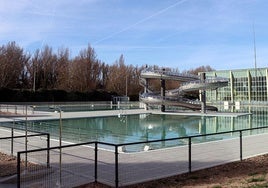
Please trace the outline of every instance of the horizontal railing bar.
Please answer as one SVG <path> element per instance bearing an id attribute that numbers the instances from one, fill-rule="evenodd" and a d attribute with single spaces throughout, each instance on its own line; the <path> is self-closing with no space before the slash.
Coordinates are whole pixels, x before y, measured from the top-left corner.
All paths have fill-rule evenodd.
<path id="1" fill-rule="evenodd" d="M 150 140 L 146 141 L 136 142 L 127 143 L 117 144 L 117 146 L 135 145 L 138 144 L 151 143 L 155 142 L 168 141 L 177 140 L 193 138 L 208 136 L 211 136 L 223 134 L 236 133 L 242 131 L 242 132 L 254 130 L 259 129 L 263 129 L 268 128 L 268 126 L 262 126 L 264 127 L 259 127 L 244 129 L 237 130 L 231 131 L 220 132 L 216 133 L 212 133 L 201 135 L 196 135 L 181 137 L 170 138 L 164 139 Z"/>
<path id="2" fill-rule="evenodd" d="M 22 135 L 20 136 L 6 137 L 0 137 L 0 140 L 7 139 L 11 139 L 14 138 L 12 139 L 17 138 L 22 138 L 26 137 L 26 135 Z M 27 137 L 31 137 L 42 136 L 46 136 L 50 134 L 46 133 L 40 133 L 38 134 L 33 134 L 27 135 Z"/>
<path id="3" fill-rule="evenodd" d="M 3 125 L 0 124 L 0 127 L 8 128 L 9 129 L 13 129 L 23 131 L 27 130 L 24 128 L 15 127 L 11 126 Z M 29 132 L 40 134 L 50 134 L 45 132 L 39 131 L 38 131 L 27 129 L 28 133 Z M 13 124 L 12 122 L 6 122 L 4 123 L 9 123 Z M 29 127 L 30 127 L 30 125 L 26 126 Z M 15 124 L 19 124 L 17 123 L 13 123 Z"/>
<path id="4" fill-rule="evenodd" d="M 96 141 L 80 143 L 67 145 L 62 146 L 58 146 L 47 148 L 43 148 L 31 150 L 25 151 L 20 151 L 17 153 L 25 153 L 36 152 L 40 151 L 57 149 L 64 148 L 79 146 L 83 145 L 96 144 L 96 143 L 99 144 L 111 146 L 117 147 L 122 146 L 132 145 L 136 145 L 140 144 L 158 142 L 169 141 L 193 138 L 208 136 L 218 135 L 223 134 L 227 134 L 232 133 L 249 131 L 253 130 L 262 129 L 268 128 L 268 126 L 264 126 L 262 127 L 258 127 L 245 129 L 230 131 L 221 132 L 217 133 L 213 133 L 202 135 L 197 135 L 182 137 L 171 138 L 165 139 L 150 140 L 148 141 L 134 142 L 128 143 L 116 144 L 104 142 Z"/>
<path id="5" fill-rule="evenodd" d="M 27 153 L 37 152 L 41 151 L 50 150 L 64 148 L 79 146 L 84 145 L 94 144 L 97 142 L 93 141 L 92 142 L 88 142 L 82 143 L 72 144 L 60 146 L 51 147 L 47 148 L 43 148 L 30 150 L 24 151 L 19 151 L 18 154 Z"/>

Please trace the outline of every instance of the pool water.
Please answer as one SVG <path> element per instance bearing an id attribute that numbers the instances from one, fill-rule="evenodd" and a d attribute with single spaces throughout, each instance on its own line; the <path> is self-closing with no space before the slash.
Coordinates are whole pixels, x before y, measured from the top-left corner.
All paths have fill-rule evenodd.
<path id="1" fill-rule="evenodd" d="M 268 126 L 268 120 L 268 107 L 256 108 L 249 107 L 234 111 L 236 112 L 250 112 L 252 115 L 245 115 L 237 117 L 222 117 L 224 116 L 216 117 L 187 116 L 171 115 L 156 115 L 150 114 L 130 115 L 126 115 L 107 117 L 84 118 L 74 119 L 64 119 L 63 121 L 62 136 L 64 141 L 76 143 L 92 141 L 99 141 L 117 144 L 162 139 L 199 135 L 252 128 L 257 127 Z M 48 121 L 36 121 L 28 123 L 28 129 L 50 133 L 52 137 L 57 138 L 59 133 L 59 120 L 50 120 Z M 201 142 L 219 139 L 226 139 L 237 135 L 230 134 L 226 135 L 218 135 L 212 136 L 208 139 L 197 139 L 196 142 Z M 177 141 L 175 142 L 164 143 L 164 147 L 182 144 Z M 259 130 L 248 133 L 249 134 L 256 134 Z M 155 148 L 161 148 L 162 146 L 158 144 Z"/>

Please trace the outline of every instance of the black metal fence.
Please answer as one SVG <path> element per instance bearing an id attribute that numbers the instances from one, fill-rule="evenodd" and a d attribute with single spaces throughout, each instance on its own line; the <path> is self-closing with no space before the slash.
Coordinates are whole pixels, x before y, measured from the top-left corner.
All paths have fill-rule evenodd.
<path id="1" fill-rule="evenodd" d="M 95 157 L 96 153 L 94 151 L 95 142 L 89 142 L 85 143 L 68 145 L 47 148 L 37 149 L 29 151 L 21 151 L 17 153 L 17 187 L 74 187 L 80 185 L 86 184 L 90 182 L 94 181 L 94 174 L 95 168 L 94 166 L 96 162 Z M 26 155 L 31 158 L 36 160 L 30 162 L 25 169 L 24 160 Z M 49 161 L 49 165 L 47 162 L 46 153 L 50 153 Z"/>
<path id="2" fill-rule="evenodd" d="M 3 125 L 1 125 L 2 132 L 5 132 L 4 137 L 3 135 L 1 136 L 0 134 L 0 151 L 1 151 L 7 154 L 13 155 L 17 153 L 19 151 L 36 149 L 37 148 L 49 148 L 50 146 L 50 134 L 41 132 L 33 131 L 26 130 L 21 128 L 15 127 L 15 122 L 12 122 L 12 127 Z"/>
<path id="3" fill-rule="evenodd" d="M 38 149 L 27 151 L 21 151 L 17 153 L 17 162 L 18 172 L 17 177 L 18 187 L 54 187 L 58 186 L 63 187 L 74 187 L 92 182 L 100 182 L 111 186 L 118 187 L 166 177 L 189 172 L 243 159 L 268 152 L 268 136 L 267 132 L 268 126 L 255 128 L 217 133 L 177 138 L 154 140 L 142 142 L 115 144 L 100 142 L 91 142 L 67 145 L 60 147 L 54 147 Z M 33 159 L 26 168 L 23 166 L 25 155 Z M 143 148 L 142 152 L 133 152 L 138 148 Z M 160 145 L 167 148 L 161 149 L 156 149 Z M 48 164 L 46 153 L 50 155 Z"/>

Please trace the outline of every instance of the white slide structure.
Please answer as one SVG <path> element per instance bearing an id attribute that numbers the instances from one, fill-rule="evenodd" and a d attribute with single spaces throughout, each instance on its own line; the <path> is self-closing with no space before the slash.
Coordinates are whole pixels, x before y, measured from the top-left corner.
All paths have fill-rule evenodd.
<path id="1" fill-rule="evenodd" d="M 185 93 L 198 90 L 212 90 L 216 89 L 220 87 L 224 87 L 228 85 L 228 79 L 224 78 L 214 77 L 208 77 L 202 81 L 199 76 L 188 74 L 184 74 L 161 70 L 146 69 L 141 72 L 141 76 L 140 81 L 141 85 L 145 87 L 145 92 L 140 95 L 140 101 L 141 101 L 147 104 L 174 106 L 179 106 L 187 108 L 194 110 L 201 110 L 201 101 L 194 101 L 186 98 Z M 171 90 L 166 90 L 163 98 L 159 91 L 150 91 L 145 81 L 149 79 L 175 80 L 181 82 L 181 86 L 175 89 Z M 206 109 L 209 110 L 217 111 L 217 108 L 213 106 L 207 106 Z"/>

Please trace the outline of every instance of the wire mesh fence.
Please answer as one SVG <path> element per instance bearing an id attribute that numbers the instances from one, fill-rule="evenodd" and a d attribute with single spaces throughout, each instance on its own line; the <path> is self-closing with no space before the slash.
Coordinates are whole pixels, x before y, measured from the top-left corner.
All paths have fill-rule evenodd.
<path id="1" fill-rule="evenodd" d="M 46 148 L 28 151 L 18 152 L 18 187 L 55 187 L 59 186 L 64 187 L 74 187 L 86 184 L 90 182 L 100 182 L 110 186 L 117 187 L 129 185 L 162 178 L 193 171 L 243 159 L 268 152 L 267 140 L 268 134 L 261 130 L 268 129 L 268 127 L 260 127 L 256 128 L 218 133 L 160 140 L 155 140 L 142 142 L 119 144 L 114 144 L 99 142 L 95 142 L 66 145 L 59 147 Z M 158 145 L 164 145 L 169 147 L 162 149 L 154 148 Z M 228 134 L 232 134 L 232 137 L 228 139 L 223 139 Z M 257 135 L 250 135 L 255 131 L 260 133 Z M 29 160 L 26 164 L 25 159 L 26 153 Z M 142 148 L 143 151 L 137 152 L 136 148 Z M 46 157 L 49 152 L 49 162 Z M 216 135 L 217 139 L 213 139 Z"/>
<path id="2" fill-rule="evenodd" d="M 82 145 L 82 144 L 40 149 L 29 151 L 18 152 L 18 187 L 73 187 L 85 184 L 89 182 L 94 181 L 95 163 L 94 156 L 95 158 L 94 148 L 94 144 L 89 143 Z M 24 162 L 25 156 L 27 153 L 28 159 L 32 159 L 26 167 Z M 49 152 L 50 154 L 49 163 L 47 163 L 47 159 L 45 153 Z"/>
<path id="3" fill-rule="evenodd" d="M 36 149 L 37 148 L 43 148 L 50 147 L 50 135 L 47 133 L 41 133 L 37 132 L 27 131 L 17 128 L 1 126 L 0 143 L 0 151 L 6 154 L 10 155 L 14 155 L 19 151 Z"/>

